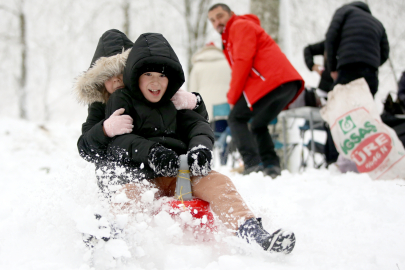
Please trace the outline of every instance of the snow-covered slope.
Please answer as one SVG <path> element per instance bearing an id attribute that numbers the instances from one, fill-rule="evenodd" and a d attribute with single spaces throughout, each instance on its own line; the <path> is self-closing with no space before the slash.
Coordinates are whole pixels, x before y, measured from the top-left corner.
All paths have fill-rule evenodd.
<path id="1" fill-rule="evenodd" d="M 186 215 L 176 221 L 163 211 L 155 215 L 150 214 L 157 204 L 146 197 L 144 201 L 151 204 L 142 212 L 138 211 L 135 215 L 118 215 L 116 219 L 118 224 L 124 228 L 124 238 L 98 244 L 94 253 L 94 265 L 90 265 L 90 254 L 82 241 L 82 232 L 97 232 L 98 225 L 93 217 L 94 213 L 108 214 L 103 202 L 99 200 L 93 165 L 82 160 L 77 153 L 75 145 L 80 131 L 80 125 L 65 126 L 53 124 L 41 126 L 36 123 L 7 118 L 0 118 L 0 269 L 109 269 L 312 269 L 405 269 L 405 210 L 405 180 L 373 181 L 366 175 L 342 174 L 332 170 L 308 170 L 301 174 L 291 174 L 284 170 L 282 176 L 274 180 L 259 173 L 243 176 L 232 173 L 228 167 L 216 167 L 219 171 L 230 176 L 253 211 L 263 218 L 265 228 L 271 232 L 281 227 L 295 232 L 297 239 L 296 247 L 290 255 L 268 254 L 254 246 L 250 246 L 234 236 L 229 236 L 218 223 L 219 232 L 196 237 L 182 225 L 191 223 Z"/>

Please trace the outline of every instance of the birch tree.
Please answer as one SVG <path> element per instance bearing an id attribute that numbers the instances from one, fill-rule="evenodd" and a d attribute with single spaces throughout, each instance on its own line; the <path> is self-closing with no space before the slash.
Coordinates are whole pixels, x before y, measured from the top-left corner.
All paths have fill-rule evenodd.
<path id="1" fill-rule="evenodd" d="M 205 45 L 207 33 L 208 22 L 207 18 L 208 10 L 211 4 L 211 0 L 183 0 L 183 6 L 179 6 L 178 1 L 171 1 L 172 5 L 174 6 L 181 15 L 184 20 L 186 27 L 188 41 L 187 45 L 188 73 L 189 75 L 192 67 L 191 60 L 194 53 L 199 49 Z"/>
<path id="2" fill-rule="evenodd" d="M 258 16 L 261 22 L 262 27 L 277 43 L 279 39 L 279 10 L 280 0 L 250 0 L 250 9 L 252 13 Z"/>
<path id="3" fill-rule="evenodd" d="M 27 74 L 27 52 L 26 29 L 26 17 L 24 11 L 24 0 L 19 0 L 16 5 L 16 7 L 9 7 L 4 5 L 0 5 L 0 9 L 12 15 L 14 19 L 18 21 L 18 28 L 17 35 L 8 36 L 3 33 L 3 37 L 11 43 L 18 44 L 20 51 L 20 64 L 19 62 L 20 75 L 18 79 L 18 90 L 17 88 L 18 103 L 19 117 L 23 119 L 27 119 L 27 94 L 26 90 Z"/>

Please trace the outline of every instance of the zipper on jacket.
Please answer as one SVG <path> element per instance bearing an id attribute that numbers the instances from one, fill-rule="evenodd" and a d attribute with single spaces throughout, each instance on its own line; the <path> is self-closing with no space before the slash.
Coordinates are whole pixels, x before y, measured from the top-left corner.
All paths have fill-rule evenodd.
<path id="1" fill-rule="evenodd" d="M 245 91 L 243 91 L 243 95 L 249 108 L 253 107 L 252 106 L 249 101 L 247 95 L 246 96 Z"/>
<path id="2" fill-rule="evenodd" d="M 264 81 L 266 80 L 256 69 L 252 67 L 253 72 L 257 75 Z"/>

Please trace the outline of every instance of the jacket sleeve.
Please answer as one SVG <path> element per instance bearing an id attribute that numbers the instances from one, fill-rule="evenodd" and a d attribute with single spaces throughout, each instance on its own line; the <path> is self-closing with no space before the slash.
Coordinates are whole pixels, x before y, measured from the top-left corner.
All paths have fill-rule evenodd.
<path id="1" fill-rule="evenodd" d="M 197 101 L 198 107 L 193 110 L 202 116 L 208 121 L 209 121 L 209 116 L 204 102 L 202 96 L 198 93 L 193 92 L 193 94 L 195 94 L 197 98 Z"/>
<path id="2" fill-rule="evenodd" d="M 344 8 L 339 8 L 335 13 L 330 24 L 326 34 L 325 46 L 327 58 L 327 62 L 330 69 L 330 71 L 336 71 L 337 65 L 337 59 L 336 59 L 338 47 L 340 42 L 342 25 L 343 25 L 345 17 L 345 13 L 346 9 Z"/>
<path id="3" fill-rule="evenodd" d="M 108 143 L 110 142 L 110 138 L 104 134 L 103 129 L 103 125 L 105 113 L 105 105 L 99 102 L 96 102 L 88 106 L 88 115 L 85 123 L 82 124 L 82 134 L 79 138 L 77 144 L 78 150 L 80 155 L 87 160 L 93 162 L 101 158 L 105 155 Z"/>
<path id="4" fill-rule="evenodd" d="M 252 22 L 235 22 L 232 26 L 230 30 L 229 37 L 233 44 L 232 52 L 232 75 L 230 84 L 230 88 L 227 94 L 228 103 L 234 105 L 238 101 L 241 96 L 243 91 L 250 72 L 253 66 L 253 59 L 255 55 L 257 44 L 257 38 L 255 29 Z"/>
<path id="5" fill-rule="evenodd" d="M 196 146 L 202 145 L 212 150 L 214 142 L 214 134 L 207 120 L 201 115 L 194 111 L 188 110 L 179 110 L 177 113 L 177 123 L 182 123 L 178 125 L 178 132 L 181 137 L 183 141 L 187 142 L 189 150 Z"/>
<path id="6" fill-rule="evenodd" d="M 398 98 L 405 107 L 405 72 L 403 72 L 398 84 Z"/>
<path id="7" fill-rule="evenodd" d="M 117 90 L 110 97 L 107 103 L 106 113 L 106 117 L 108 117 L 116 110 L 120 108 L 124 108 L 125 110 L 124 114 L 130 115 L 133 119 L 134 123 L 134 127 L 133 131 L 129 134 L 125 134 L 114 137 L 108 145 L 107 153 L 110 158 L 117 160 L 126 162 L 130 160 L 137 163 L 147 163 L 149 153 L 151 148 L 157 144 L 157 143 L 146 139 L 138 135 L 137 134 L 136 123 L 134 122 L 140 119 L 135 115 L 135 110 L 131 108 L 130 104 L 131 100 L 127 96 L 123 95 L 121 91 Z"/>
<path id="8" fill-rule="evenodd" d="M 313 60 L 315 55 L 324 55 L 325 47 L 325 41 L 321 41 L 321 42 L 314 44 L 308 45 L 308 46 L 304 48 L 304 56 L 305 62 L 308 68 L 308 69 L 312 71 L 312 67 L 314 66 L 314 60 Z"/>
<path id="9" fill-rule="evenodd" d="M 381 53 L 380 51 L 381 56 L 380 65 L 384 64 L 387 60 L 389 56 L 389 53 L 390 49 L 387 35 L 385 29 L 381 40 L 380 45 Z"/>

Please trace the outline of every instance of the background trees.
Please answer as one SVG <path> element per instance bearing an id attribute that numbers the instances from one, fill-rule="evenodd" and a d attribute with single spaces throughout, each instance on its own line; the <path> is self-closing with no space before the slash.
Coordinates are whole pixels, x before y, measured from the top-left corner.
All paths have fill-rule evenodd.
<path id="1" fill-rule="evenodd" d="M 216 1 L 210 0 L 152 0 L 148 1 L 132 0 L 89 0 L 85 1 L 73 0 L 0 0 L 0 117 L 19 117 L 37 121 L 45 121 L 82 122 L 86 114 L 86 107 L 78 104 L 71 90 L 74 78 L 81 72 L 88 68 L 99 37 L 108 29 L 115 28 L 127 33 L 130 39 L 134 40 L 143 32 L 160 32 L 167 38 L 174 48 L 185 70 L 189 71 L 191 67 L 190 60 L 192 55 L 207 42 L 213 41 L 217 46 L 221 46 L 221 40 L 206 18 L 207 10 Z M 308 44 L 322 40 L 335 10 L 350 0 L 224 0 L 237 14 L 254 13 L 261 18 L 263 27 L 279 42 L 283 50 L 309 86 L 316 86 L 320 77 L 306 69 L 303 58 L 303 48 Z M 387 92 L 396 90 L 396 82 L 393 74 L 399 75 L 405 68 L 405 32 L 401 23 L 405 5 L 405 0 L 367 0 L 372 12 L 386 27 L 391 47 L 392 69 L 387 62 L 380 70 L 380 90 L 376 98 L 384 99 Z"/>

